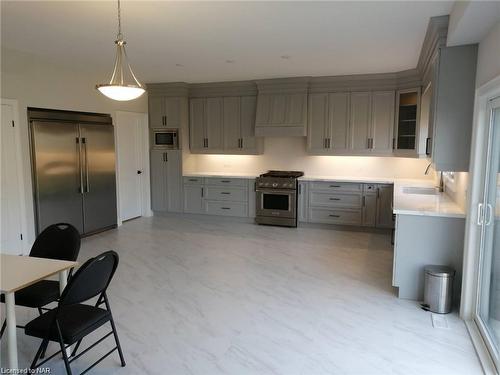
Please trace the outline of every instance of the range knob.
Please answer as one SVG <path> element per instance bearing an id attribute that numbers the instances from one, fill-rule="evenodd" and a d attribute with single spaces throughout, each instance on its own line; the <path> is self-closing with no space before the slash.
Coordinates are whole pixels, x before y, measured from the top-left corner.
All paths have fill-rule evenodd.
<path id="1" fill-rule="evenodd" d="M 263 185 L 265 186 L 269 186 L 269 183 L 267 182 Z"/>
<path id="2" fill-rule="evenodd" d="M 273 183 L 272 186 L 273 187 L 275 188 L 278 187 L 278 183 Z"/>

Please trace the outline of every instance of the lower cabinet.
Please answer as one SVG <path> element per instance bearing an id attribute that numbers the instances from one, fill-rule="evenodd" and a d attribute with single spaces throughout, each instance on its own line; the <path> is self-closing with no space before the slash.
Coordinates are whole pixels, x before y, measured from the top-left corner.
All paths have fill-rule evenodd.
<path id="1" fill-rule="evenodd" d="M 153 211 L 182 212 L 182 182 L 181 173 L 182 168 L 181 161 L 181 150 L 175 150 L 165 151 L 159 150 L 152 150 L 151 153 L 151 207 Z"/>
<path id="2" fill-rule="evenodd" d="M 307 192 L 307 202 L 302 202 L 299 191 L 299 221 L 307 221 L 311 223 L 318 223 L 348 225 L 383 228 L 393 228 L 392 213 L 392 185 L 327 181 L 315 182 L 304 183 L 302 190 Z"/>
<path id="3" fill-rule="evenodd" d="M 184 212 L 189 213 L 193 213 L 197 214 L 204 213 L 203 197 L 204 195 L 203 178 L 196 178 L 184 177 Z"/>
<path id="4" fill-rule="evenodd" d="M 249 180 L 245 179 L 231 178 L 190 177 L 186 176 L 184 179 L 184 212 L 189 213 L 241 217 L 247 217 L 252 213 L 249 209 L 249 190 L 250 185 Z"/>

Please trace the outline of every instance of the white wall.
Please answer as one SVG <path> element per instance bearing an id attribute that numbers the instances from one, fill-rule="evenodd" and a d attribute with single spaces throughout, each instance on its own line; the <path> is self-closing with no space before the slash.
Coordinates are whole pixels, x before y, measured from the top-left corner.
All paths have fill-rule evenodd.
<path id="1" fill-rule="evenodd" d="M 480 87 L 487 82 L 500 75 L 500 19 L 493 27 L 488 34 L 480 43 L 478 53 L 478 59 L 476 81 L 476 87 Z"/>
<path id="2" fill-rule="evenodd" d="M 309 175 L 326 175 L 372 177 L 424 178 L 424 171 L 428 163 L 426 159 L 419 159 L 384 157 L 319 156 L 311 156 L 306 153 L 306 137 L 290 137 L 286 138 L 265 138 L 264 155 L 192 155 L 195 159 L 194 170 L 184 170 L 190 172 L 239 172 L 260 174 L 270 169 L 299 170 Z"/>
<path id="3" fill-rule="evenodd" d="M 61 66 L 56 63 L 38 58 L 32 55 L 2 48 L 1 53 L 1 98 L 17 99 L 19 104 L 22 149 L 24 157 L 23 164 L 23 173 L 26 184 L 24 195 L 27 204 L 26 213 L 28 228 L 27 239 L 29 243 L 34 240 L 34 218 L 28 136 L 27 107 L 36 107 L 56 109 L 95 112 L 113 114 L 118 110 L 140 112 L 147 112 L 147 97 L 145 96 L 135 101 L 122 103 L 110 100 L 104 97 L 94 89 L 95 84 L 107 81 L 111 72 L 113 61 L 110 61 L 109 71 L 97 72 L 89 72 L 84 66 L 80 66 L 75 62 L 75 67 Z"/>

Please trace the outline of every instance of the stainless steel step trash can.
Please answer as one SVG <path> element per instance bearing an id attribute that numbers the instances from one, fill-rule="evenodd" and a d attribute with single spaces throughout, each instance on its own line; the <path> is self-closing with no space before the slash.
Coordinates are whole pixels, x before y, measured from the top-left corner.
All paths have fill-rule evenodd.
<path id="1" fill-rule="evenodd" d="M 424 296 L 424 300 L 423 307 L 431 312 L 443 314 L 451 312 L 452 306 L 453 285 L 455 273 L 455 269 L 445 266 L 431 265 L 425 267 Z"/>

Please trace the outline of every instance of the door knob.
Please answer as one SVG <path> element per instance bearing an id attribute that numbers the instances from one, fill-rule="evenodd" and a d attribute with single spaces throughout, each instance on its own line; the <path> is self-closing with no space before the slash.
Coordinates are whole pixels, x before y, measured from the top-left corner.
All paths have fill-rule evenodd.
<path id="1" fill-rule="evenodd" d="M 142 172 L 143 171 L 139 170 L 138 169 L 137 174 L 141 175 L 139 174 L 142 174 Z"/>

